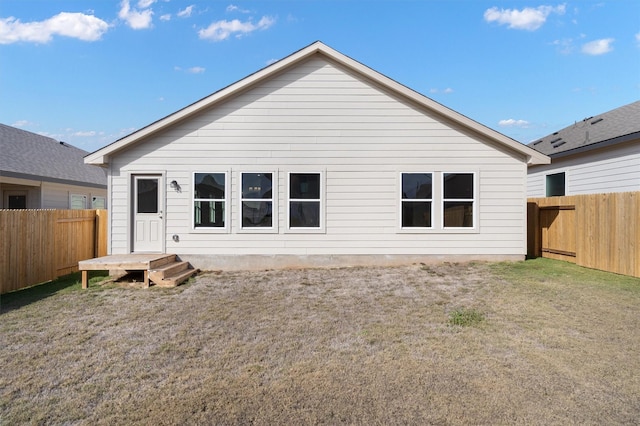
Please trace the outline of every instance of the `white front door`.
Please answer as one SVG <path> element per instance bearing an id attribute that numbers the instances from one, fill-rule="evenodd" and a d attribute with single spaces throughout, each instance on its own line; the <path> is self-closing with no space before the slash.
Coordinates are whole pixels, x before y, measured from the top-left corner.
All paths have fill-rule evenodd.
<path id="1" fill-rule="evenodd" d="M 132 252 L 163 252 L 164 231 L 163 210 L 162 212 L 163 200 L 163 180 L 161 175 L 135 175 L 133 178 L 133 205 Z"/>

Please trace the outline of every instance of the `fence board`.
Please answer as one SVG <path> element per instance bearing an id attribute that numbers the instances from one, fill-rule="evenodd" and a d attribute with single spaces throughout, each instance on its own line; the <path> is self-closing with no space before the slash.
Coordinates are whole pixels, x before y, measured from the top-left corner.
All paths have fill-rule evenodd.
<path id="1" fill-rule="evenodd" d="M 633 276 L 640 277 L 640 192 L 595 194 L 561 197 L 533 198 L 528 200 L 528 236 L 534 240 L 528 243 L 528 256 L 541 256 L 570 261 L 582 266 Z M 572 205 L 575 211 L 566 207 Z"/>
<path id="2" fill-rule="evenodd" d="M 0 210 L 0 294 L 5 293 L 48 281 L 77 270 L 78 261 L 96 257 L 97 252 L 106 254 L 106 210 Z M 98 217 L 105 218 L 102 222 L 97 221 Z"/>

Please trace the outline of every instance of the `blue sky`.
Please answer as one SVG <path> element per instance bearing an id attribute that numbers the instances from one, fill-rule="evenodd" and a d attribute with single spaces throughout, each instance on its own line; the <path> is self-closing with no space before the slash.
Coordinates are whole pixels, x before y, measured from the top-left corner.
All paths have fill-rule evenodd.
<path id="1" fill-rule="evenodd" d="M 318 40 L 399 82 L 471 118 L 525 144 L 580 120 L 640 99 L 640 1 L 632 0 L 553 2 L 546 1 L 464 0 L 417 1 L 298 0 L 254 1 L 127 0 L 109 1 L 2 0 L 0 7 L 0 122 L 64 141 L 91 152 L 180 109 Z"/>

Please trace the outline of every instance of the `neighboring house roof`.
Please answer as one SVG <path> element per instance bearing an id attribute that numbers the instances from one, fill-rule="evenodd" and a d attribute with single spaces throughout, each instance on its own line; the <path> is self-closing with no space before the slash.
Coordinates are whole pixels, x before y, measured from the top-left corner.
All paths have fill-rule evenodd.
<path id="1" fill-rule="evenodd" d="M 529 144 L 532 148 L 553 158 L 562 157 L 586 151 L 629 141 L 635 139 L 640 139 L 640 100 L 601 114 L 596 116 L 586 118 L 567 127 Z"/>
<path id="2" fill-rule="evenodd" d="M 106 171 L 101 168 L 85 164 L 83 159 L 88 152 L 51 138 L 2 124 L 0 124 L 0 176 L 49 181 L 67 184 L 105 188 L 107 187 Z"/>
<path id="3" fill-rule="evenodd" d="M 315 55 L 321 55 L 379 86 L 440 116 L 445 121 L 453 122 L 479 135 L 524 157 L 528 164 L 549 164 L 550 160 L 547 156 L 436 102 L 429 98 L 338 52 L 318 41 L 263 69 L 184 108 L 137 131 L 87 156 L 84 161 L 89 164 L 102 165 L 108 163 L 110 156 L 127 147 L 137 142 L 176 123 L 228 99 L 269 78 Z"/>

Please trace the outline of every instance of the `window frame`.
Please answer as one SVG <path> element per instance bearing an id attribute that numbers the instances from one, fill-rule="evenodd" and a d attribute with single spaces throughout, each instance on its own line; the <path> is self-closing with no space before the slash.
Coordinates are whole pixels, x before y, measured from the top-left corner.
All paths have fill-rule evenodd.
<path id="1" fill-rule="evenodd" d="M 238 215 L 237 213 L 238 222 L 237 233 L 277 233 L 278 231 L 279 218 L 278 211 L 278 184 L 279 180 L 277 171 L 268 169 L 264 169 L 259 171 L 249 170 L 239 171 L 236 176 L 237 178 L 238 198 L 239 202 L 238 207 Z M 246 201 L 270 201 L 272 204 L 272 223 L 271 227 L 262 227 L 258 226 L 254 227 L 244 225 L 243 210 L 243 203 Z M 272 194 L 270 199 L 245 198 L 242 196 L 243 182 L 243 177 L 247 174 L 272 174 Z"/>
<path id="2" fill-rule="evenodd" d="M 434 206 L 436 202 L 436 177 L 437 173 L 432 171 L 401 171 L 398 176 L 399 195 L 398 220 L 400 231 L 409 233 L 416 232 L 432 231 L 435 229 L 436 219 L 434 215 Z M 431 175 L 431 199 L 412 199 L 403 197 L 403 176 L 411 174 L 427 174 Z M 403 206 L 405 202 L 424 202 L 422 203 L 430 202 L 431 226 L 427 227 L 407 226 L 403 226 Z"/>
<path id="3" fill-rule="evenodd" d="M 87 209 L 87 204 L 88 198 L 86 194 L 73 193 L 69 193 L 69 209 L 72 210 L 82 210 Z M 73 207 L 74 203 L 74 198 L 76 197 L 81 197 L 83 201 L 83 207 L 79 209 Z"/>
<path id="4" fill-rule="evenodd" d="M 106 196 L 92 195 L 91 198 L 91 208 L 94 209 L 107 209 L 106 198 Z M 103 201 L 102 203 L 102 207 L 96 207 L 96 201 L 99 200 L 99 199 Z"/>
<path id="5" fill-rule="evenodd" d="M 190 199 L 191 209 L 190 207 L 191 217 L 190 219 L 191 227 L 190 233 L 229 233 L 231 229 L 231 225 L 230 221 L 231 215 L 231 206 L 230 197 L 231 187 L 230 170 L 218 170 L 214 169 L 207 171 L 200 171 L 200 170 L 192 172 L 190 184 L 192 188 Z M 224 205 L 224 211 L 223 215 L 224 227 L 196 227 L 195 220 L 195 201 L 209 201 L 211 200 L 223 201 Z M 196 198 L 196 174 L 223 174 L 225 179 L 224 188 L 224 198 L 220 199 L 214 199 Z"/>
<path id="6" fill-rule="evenodd" d="M 440 226 L 442 230 L 446 232 L 453 231 L 477 231 L 478 227 L 477 209 L 478 193 L 478 178 L 477 180 L 478 173 L 474 171 L 442 171 L 440 174 L 441 185 L 440 190 Z M 472 226 L 468 227 L 445 227 L 445 202 L 472 202 Z M 448 174 L 459 174 L 472 175 L 473 185 L 472 194 L 473 198 L 469 199 L 461 198 L 445 198 L 445 184 L 446 180 L 444 176 Z"/>
<path id="7" fill-rule="evenodd" d="M 288 171 L 286 175 L 285 196 L 285 213 L 286 217 L 285 222 L 285 232 L 290 233 L 326 233 L 326 201 L 325 197 L 326 191 L 326 171 L 315 169 L 313 170 L 294 170 Z M 291 203 L 296 201 L 307 202 L 319 202 L 319 227 L 292 227 L 291 224 L 290 209 Z M 319 175 L 320 194 L 318 199 L 304 199 L 292 198 L 290 197 L 291 191 L 291 177 L 296 174 L 315 174 Z"/>
<path id="8" fill-rule="evenodd" d="M 545 176 L 545 197 L 564 196 L 568 195 L 567 194 L 567 175 L 565 171 L 561 171 L 563 172 L 558 172 L 547 174 Z M 562 188 L 562 194 L 555 195 L 549 195 L 549 178 L 553 178 L 558 176 L 562 176 L 563 183 Z"/>

